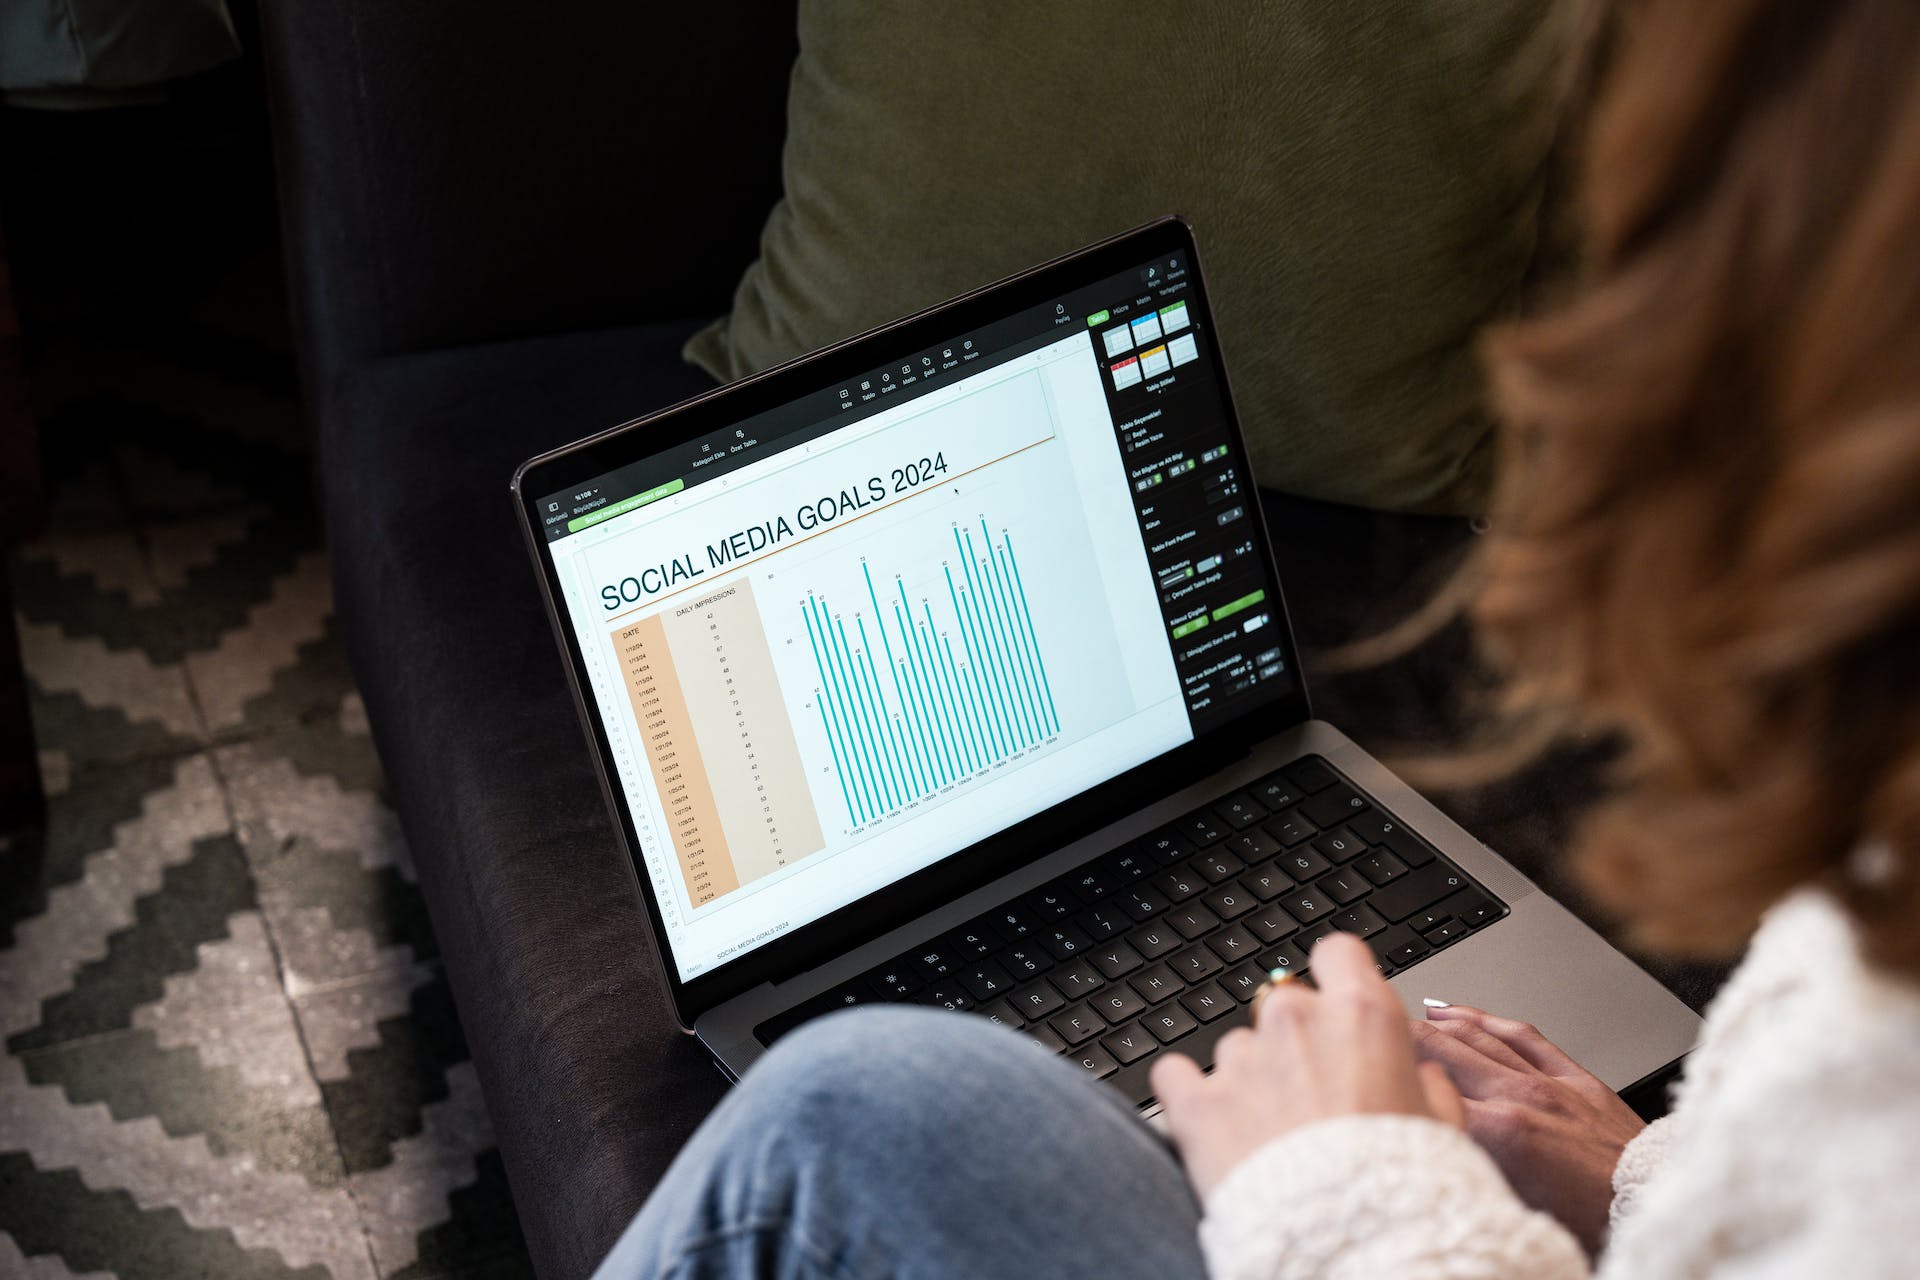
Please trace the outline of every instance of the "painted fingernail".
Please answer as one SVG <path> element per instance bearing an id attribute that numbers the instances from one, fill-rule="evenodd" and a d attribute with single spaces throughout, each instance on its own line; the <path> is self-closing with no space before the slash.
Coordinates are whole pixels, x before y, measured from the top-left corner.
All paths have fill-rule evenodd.
<path id="1" fill-rule="evenodd" d="M 1430 997 L 1425 997 L 1422 1002 L 1425 1007 L 1432 1009 L 1443 1009 L 1452 1007 L 1450 1002 Z"/>

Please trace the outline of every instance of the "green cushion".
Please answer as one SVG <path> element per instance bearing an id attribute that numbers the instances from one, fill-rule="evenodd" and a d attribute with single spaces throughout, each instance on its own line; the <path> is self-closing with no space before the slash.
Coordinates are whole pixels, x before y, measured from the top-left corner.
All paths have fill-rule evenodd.
<path id="1" fill-rule="evenodd" d="M 1485 501 L 1491 464 L 1490 432 L 1471 344 L 1479 327 L 1511 308 L 1535 253 L 1544 177 L 1555 131 L 1544 60 L 1528 56 L 1552 0 L 1295 0 L 1266 4 L 1025 3 L 930 6 L 894 0 L 802 0 L 783 166 L 785 187 L 727 317 L 692 338 L 686 356 L 724 380 L 756 371 L 1171 211 L 1191 220 L 1215 304 L 1218 331 L 1261 483 L 1301 494 L 1392 509 L 1472 512 Z"/>

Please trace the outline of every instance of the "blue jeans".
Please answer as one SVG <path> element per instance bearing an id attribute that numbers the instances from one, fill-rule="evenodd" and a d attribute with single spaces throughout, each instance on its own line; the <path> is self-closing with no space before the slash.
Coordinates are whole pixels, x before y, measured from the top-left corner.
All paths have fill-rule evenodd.
<path id="1" fill-rule="evenodd" d="M 1114 1091 L 1095 1086 L 1074 1067 L 981 1018 L 914 1008 L 882 1007 L 834 1013 L 791 1034 L 754 1067 L 690 1141 L 596 1274 L 600 1280 L 778 1277 L 787 1280 L 906 1278 L 1101 1277 L 1105 1280 L 1197 1280 L 1205 1275 L 1195 1235 L 1200 1211 L 1168 1145 Z"/>

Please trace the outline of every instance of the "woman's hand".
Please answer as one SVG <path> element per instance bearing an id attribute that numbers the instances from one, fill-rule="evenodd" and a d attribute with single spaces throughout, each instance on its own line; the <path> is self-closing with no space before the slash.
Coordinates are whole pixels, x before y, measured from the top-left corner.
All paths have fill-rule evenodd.
<path id="1" fill-rule="evenodd" d="M 1428 1023 L 1413 1025 L 1415 1048 L 1426 1065 L 1442 1065 L 1464 1098 L 1466 1131 L 1494 1158 L 1517 1193 L 1526 1203 L 1555 1217 L 1581 1240 L 1590 1255 L 1597 1254 L 1607 1227 L 1614 1169 L 1625 1146 L 1645 1125 L 1615 1093 L 1530 1026 L 1462 1005 L 1428 1009 Z"/>
<path id="2" fill-rule="evenodd" d="M 1309 963 L 1319 991 L 1294 982 L 1257 995 L 1257 1026 L 1229 1031 L 1216 1045 L 1211 1076 L 1183 1054 L 1165 1054 L 1151 1069 L 1152 1084 L 1189 1177 L 1202 1201 L 1235 1165 L 1270 1140 L 1317 1120 L 1353 1114 L 1388 1113 L 1433 1117 L 1460 1126 L 1463 1104 L 1439 1065 L 1416 1062 L 1410 1028 L 1398 999 L 1377 972 L 1372 951 L 1355 937 L 1334 933 L 1314 947 Z"/>

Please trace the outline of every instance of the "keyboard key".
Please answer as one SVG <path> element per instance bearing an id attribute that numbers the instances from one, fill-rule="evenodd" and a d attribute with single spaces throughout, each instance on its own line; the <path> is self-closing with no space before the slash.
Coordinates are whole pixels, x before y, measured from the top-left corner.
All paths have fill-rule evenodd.
<path id="1" fill-rule="evenodd" d="M 1193 902 L 1174 909 L 1166 919 L 1186 939 L 1190 940 L 1198 938 L 1219 925 L 1221 921 L 1202 905 Z"/>
<path id="2" fill-rule="evenodd" d="M 1345 784 L 1338 784 L 1312 796 L 1300 805 L 1298 811 L 1322 829 L 1327 829 L 1343 824 L 1350 817 L 1369 808 L 1366 801 Z"/>
<path id="3" fill-rule="evenodd" d="M 1278 904 L 1268 904 L 1261 907 L 1242 921 L 1242 926 L 1263 944 L 1275 943 L 1294 933 L 1297 928 L 1297 921 Z"/>
<path id="4" fill-rule="evenodd" d="M 1204 847 L 1225 839 L 1231 830 L 1208 813 L 1199 812 L 1178 820 L 1175 825 L 1179 831 L 1195 843 L 1196 847 Z"/>
<path id="5" fill-rule="evenodd" d="M 1256 963 L 1249 962 L 1236 967 L 1216 979 L 1224 989 L 1241 1003 L 1249 1003 L 1269 979 L 1269 974 Z"/>
<path id="6" fill-rule="evenodd" d="M 1454 941 L 1465 934 L 1466 930 L 1456 921 L 1450 921 L 1439 925 L 1421 935 L 1428 944 L 1437 949 Z"/>
<path id="7" fill-rule="evenodd" d="M 1168 924 L 1162 923 L 1142 926 L 1127 936 L 1126 942 L 1140 953 L 1143 958 L 1150 961 L 1179 948 L 1184 941 Z"/>
<path id="8" fill-rule="evenodd" d="M 1016 1030 L 1025 1025 L 1025 1021 L 1013 1008 L 1007 1000 L 999 999 L 977 1006 L 974 1012 L 990 1021 Z"/>
<path id="9" fill-rule="evenodd" d="M 1018 1013 L 1030 1022 L 1037 1021 L 1064 1007 L 1066 1002 L 1052 986 L 1044 982 L 1035 982 L 1017 990 L 1008 1001 Z"/>
<path id="10" fill-rule="evenodd" d="M 1224 887 L 1203 897 L 1201 903 L 1222 920 L 1232 920 L 1252 909 L 1258 901 L 1252 893 L 1237 884 L 1229 884 Z"/>
<path id="11" fill-rule="evenodd" d="M 1156 964 L 1128 978 L 1128 984 L 1146 1000 L 1153 1003 L 1173 996 L 1185 988 L 1185 983 L 1164 964 Z"/>
<path id="12" fill-rule="evenodd" d="M 952 974 L 960 959 L 944 947 L 937 945 L 930 945 L 915 952 L 913 958 L 920 977 L 927 982 Z"/>
<path id="13" fill-rule="evenodd" d="M 1118 880 L 1098 867 L 1093 866 L 1082 869 L 1070 878 L 1070 887 L 1088 906 L 1096 903 L 1118 887 Z"/>
<path id="14" fill-rule="evenodd" d="M 1406 874 L 1409 868 L 1402 860 L 1386 850 L 1373 850 L 1357 860 L 1352 866 L 1376 885 L 1384 885 Z"/>
<path id="15" fill-rule="evenodd" d="M 1085 1070 L 1095 1079 L 1104 1079 L 1114 1074 L 1118 1069 L 1118 1065 L 1100 1046 L 1090 1044 L 1081 1046 L 1068 1055 L 1069 1060 L 1074 1062 Z"/>
<path id="16" fill-rule="evenodd" d="M 1389 950 L 1386 957 L 1394 965 L 1404 967 L 1431 953 L 1431 947 L 1421 938 L 1412 938 Z"/>
<path id="17" fill-rule="evenodd" d="M 1413 930 L 1423 932 L 1451 919 L 1451 913 L 1442 905 L 1436 905 L 1417 912 L 1405 921 Z"/>
<path id="18" fill-rule="evenodd" d="M 1061 925 L 1042 931 L 1039 936 L 1042 946 L 1058 960 L 1064 961 L 1087 950 L 1092 944 L 1092 940 L 1085 934 L 1071 925 Z"/>
<path id="19" fill-rule="evenodd" d="M 1191 861 L 1190 865 L 1210 883 L 1218 884 L 1228 880 L 1245 869 L 1245 863 L 1223 849 L 1215 849 L 1202 854 Z"/>
<path id="20" fill-rule="evenodd" d="M 1133 1024 L 1103 1038 L 1099 1043 L 1113 1058 L 1123 1065 L 1131 1063 L 1147 1056 L 1159 1047 L 1159 1043 L 1140 1024 Z"/>
<path id="21" fill-rule="evenodd" d="M 1208 982 L 1180 996 L 1179 1002 L 1199 1023 L 1207 1023 L 1238 1009 L 1238 1003 L 1214 982 Z"/>
<path id="22" fill-rule="evenodd" d="M 990 960 L 982 963 L 969 971 L 963 971 L 960 976 L 961 983 L 976 1000 L 984 1002 L 998 997 L 1012 989 L 1014 981 L 1000 965 Z"/>
<path id="23" fill-rule="evenodd" d="M 914 998 L 916 1003 L 962 1012 L 972 1009 L 978 1003 L 963 986 L 950 978 L 934 984 Z"/>
<path id="24" fill-rule="evenodd" d="M 1144 852 L 1131 849 L 1120 849 L 1102 859 L 1100 865 L 1123 886 L 1140 879 L 1151 873 L 1155 865 Z"/>
<path id="25" fill-rule="evenodd" d="M 1197 1025 L 1196 1020 L 1175 1002 L 1170 1002 L 1153 1010 L 1142 1019 L 1141 1024 L 1157 1039 L 1166 1044 L 1172 1043 L 1194 1030 Z"/>
<path id="26" fill-rule="evenodd" d="M 1326 858 L 1309 846 L 1294 848 L 1279 859 L 1276 865 L 1295 880 L 1303 882 L 1331 869 L 1331 865 Z"/>
<path id="27" fill-rule="evenodd" d="M 1246 929 L 1236 926 L 1210 936 L 1205 941 L 1209 948 L 1227 964 L 1234 964 L 1254 955 L 1260 946 Z"/>
<path id="28" fill-rule="evenodd" d="M 1161 866 L 1168 866 L 1181 860 L 1196 849 L 1192 840 L 1171 825 L 1142 838 L 1138 847 Z"/>
<path id="29" fill-rule="evenodd" d="M 1042 1022 L 1026 1026 L 1021 1032 L 1048 1054 L 1058 1054 L 1066 1048 L 1065 1043 Z"/>
<path id="30" fill-rule="evenodd" d="M 1293 943 L 1310 956 L 1315 946 L 1323 939 L 1339 932 L 1332 920 L 1328 919 L 1306 927 L 1293 939 Z"/>
<path id="31" fill-rule="evenodd" d="M 1088 910 L 1073 918 L 1072 924 L 1084 932 L 1097 943 L 1103 941 L 1120 937 L 1133 928 L 1135 921 L 1121 907 L 1108 903 Z"/>
<path id="32" fill-rule="evenodd" d="M 1262 829 L 1254 828 L 1236 834 L 1228 839 L 1221 847 L 1249 865 L 1265 860 L 1280 852 L 1283 847 L 1279 841 Z"/>
<path id="33" fill-rule="evenodd" d="M 1138 887 L 1121 897 L 1121 905 L 1126 912 L 1136 920 L 1145 921 L 1166 910 L 1170 904 L 1166 899 L 1155 891 Z"/>
<path id="34" fill-rule="evenodd" d="M 1251 869 L 1239 882 L 1263 902 L 1270 901 L 1281 893 L 1294 887 L 1294 880 L 1277 864 Z"/>
<path id="35" fill-rule="evenodd" d="M 1334 910 L 1337 904 L 1334 899 L 1317 889 L 1311 888 L 1282 895 L 1277 901 L 1291 915 L 1303 925 L 1319 920 Z"/>
<path id="36" fill-rule="evenodd" d="M 1090 954 L 1091 961 L 1107 979 L 1117 979 L 1142 967 L 1143 959 L 1135 950 L 1124 942 L 1109 941 L 1098 944 Z"/>
<path id="37" fill-rule="evenodd" d="M 1325 763 L 1317 757 L 1307 757 L 1283 768 L 1280 772 L 1291 782 L 1309 794 L 1318 792 L 1332 785 L 1337 781 L 1337 777 Z"/>
<path id="38" fill-rule="evenodd" d="M 1079 1005 L 1068 1009 L 1048 1019 L 1048 1024 L 1069 1046 L 1078 1045 L 1107 1030 L 1107 1023 L 1087 1006 Z"/>
<path id="39" fill-rule="evenodd" d="M 1288 848 L 1306 842 L 1319 832 L 1319 826 L 1308 819 L 1297 809 L 1265 824 L 1264 830 Z"/>
<path id="40" fill-rule="evenodd" d="M 1370 892 L 1373 886 L 1363 877 L 1351 871 L 1337 871 L 1317 881 L 1314 887 L 1343 905 L 1354 901 Z"/>
<path id="41" fill-rule="evenodd" d="M 1257 957 L 1255 962 L 1259 968 L 1270 976 L 1273 970 L 1278 969 L 1299 974 L 1304 973 L 1308 968 L 1308 958 L 1306 952 L 1294 942 L 1290 941 L 1281 944 Z"/>
<path id="42" fill-rule="evenodd" d="M 1177 904 L 1200 893 L 1209 887 L 1205 877 L 1183 869 L 1165 871 L 1153 880 L 1153 885 L 1169 902 Z"/>
<path id="43" fill-rule="evenodd" d="M 1077 912 L 1083 904 L 1062 885 L 1057 882 L 1032 893 L 1026 900 L 1026 904 L 1039 919 L 1043 925 L 1062 920 Z"/>
<path id="44" fill-rule="evenodd" d="M 1268 815 L 1268 809 L 1248 794 L 1240 793 L 1214 805 L 1214 814 L 1236 831 L 1246 829 Z"/>
<path id="45" fill-rule="evenodd" d="M 1370 904 L 1388 920 L 1404 920 L 1421 909 L 1431 906 L 1468 885 L 1462 874 L 1445 864 L 1436 862 L 1377 890 L 1370 899 Z"/>
<path id="46" fill-rule="evenodd" d="M 1249 789 L 1251 794 L 1271 811 L 1277 811 L 1295 804 L 1308 793 L 1289 781 L 1281 773 L 1275 773 L 1262 780 Z"/>
<path id="47" fill-rule="evenodd" d="M 1106 988 L 1091 999 L 1091 1004 L 1107 1022 L 1117 1025 L 1147 1009 L 1147 1001 L 1123 982 Z"/>
<path id="48" fill-rule="evenodd" d="M 983 920 L 974 922 L 946 936 L 944 942 L 949 949 L 964 961 L 976 960 L 987 957 L 1000 949 L 1005 944 L 987 922 Z"/>
<path id="49" fill-rule="evenodd" d="M 1017 983 L 1039 975 L 1054 967 L 1054 962 L 1051 956 L 1038 946 L 1030 943 L 1024 943 L 1011 948 L 996 959 L 1011 974 Z"/>
<path id="50" fill-rule="evenodd" d="M 1430 848 L 1395 820 L 1371 808 L 1349 817 L 1347 825 L 1370 844 L 1389 848 L 1411 867 L 1423 866 L 1433 861 L 1434 855 Z"/>
<path id="51" fill-rule="evenodd" d="M 1350 830 L 1342 826 L 1320 836 L 1313 841 L 1313 847 L 1334 863 L 1339 864 L 1349 861 L 1367 851 L 1368 845 Z"/>
<path id="52" fill-rule="evenodd" d="M 873 991 L 883 999 L 903 999 L 913 996 L 924 984 L 912 969 L 897 960 L 891 964 L 882 966 L 869 974 L 867 980 Z"/>
<path id="53" fill-rule="evenodd" d="M 1469 928 L 1475 928 L 1498 917 L 1502 911 L 1496 904 L 1475 889 L 1467 888 L 1446 899 L 1434 910 L 1449 913 Z"/>
<path id="54" fill-rule="evenodd" d="M 1016 942 L 1028 936 L 1041 922 L 1037 915 L 1023 903 L 1010 903 L 983 917 L 1009 943 Z"/>
<path id="55" fill-rule="evenodd" d="M 1089 994 L 1104 985 L 1104 980 L 1094 968 L 1085 959 L 1078 959 L 1063 965 L 1050 974 L 1047 979 L 1069 1000 L 1075 1000 Z"/>
<path id="56" fill-rule="evenodd" d="M 1195 983 L 1222 970 L 1224 966 L 1217 956 L 1205 945 L 1195 945 L 1171 957 L 1166 963 L 1171 970 L 1187 983 Z"/>
<path id="57" fill-rule="evenodd" d="M 1328 922 L 1336 929 L 1353 934 L 1363 939 L 1370 937 L 1386 928 L 1386 922 L 1364 902 L 1333 915 Z"/>

